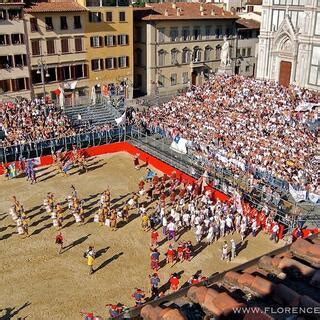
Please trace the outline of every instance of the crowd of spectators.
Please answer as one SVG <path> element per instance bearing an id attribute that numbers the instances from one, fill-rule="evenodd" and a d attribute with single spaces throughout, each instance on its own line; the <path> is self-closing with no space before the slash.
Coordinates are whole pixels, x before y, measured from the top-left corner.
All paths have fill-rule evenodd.
<path id="1" fill-rule="evenodd" d="M 45 101 L 41 99 L 36 99 L 32 100 L 25 100 L 15 103 L 14 102 L 0 103 L 0 128 L 4 133 L 4 139 L 0 140 L 1 146 L 22 145 L 27 143 L 40 141 L 72 135 L 75 133 L 75 129 L 73 128 L 69 119 L 61 110 L 61 109 L 52 104 L 45 103 Z"/>
<path id="2" fill-rule="evenodd" d="M 319 181 L 316 163 L 319 155 L 318 128 L 311 130 L 310 123 L 316 123 L 319 109 L 320 94 L 294 86 L 284 88 L 275 82 L 251 79 L 239 75 L 230 77 L 223 75 L 216 75 L 211 80 L 200 86 L 193 86 L 184 94 L 175 97 L 168 102 L 135 115 L 135 123 L 146 127 L 151 131 L 160 133 L 172 138 L 179 136 L 188 140 L 189 151 L 199 162 L 215 166 L 222 166 L 228 169 L 235 175 L 248 175 L 249 180 L 264 179 L 279 186 L 288 188 L 288 184 L 298 189 L 303 189 L 320 195 Z M 298 107 L 307 103 L 312 103 L 313 107 L 305 111 L 297 111 Z M 318 103 L 318 107 L 313 105 Z"/>

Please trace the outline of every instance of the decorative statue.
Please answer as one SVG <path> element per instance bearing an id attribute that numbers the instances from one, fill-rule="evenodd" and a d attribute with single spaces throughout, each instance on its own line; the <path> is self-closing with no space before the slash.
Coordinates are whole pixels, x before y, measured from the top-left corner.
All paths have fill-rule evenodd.
<path id="1" fill-rule="evenodd" d="M 230 45 L 228 41 L 226 36 L 224 36 L 224 42 L 221 49 L 221 66 L 229 66 L 231 64 L 230 55 Z"/>

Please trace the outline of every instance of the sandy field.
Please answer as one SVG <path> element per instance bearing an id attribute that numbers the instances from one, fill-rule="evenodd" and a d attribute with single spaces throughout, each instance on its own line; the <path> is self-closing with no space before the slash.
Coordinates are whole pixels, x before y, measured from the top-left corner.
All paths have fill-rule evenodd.
<path id="1" fill-rule="evenodd" d="M 93 223 L 93 215 L 97 210 L 101 192 L 110 185 L 112 205 L 117 207 L 127 200 L 129 195 L 138 188 L 138 182 L 146 173 L 146 167 L 135 171 L 132 157 L 125 153 L 117 153 L 91 159 L 89 172 L 81 175 L 73 171 L 69 178 L 56 173 L 54 167 L 38 168 L 38 184 L 32 185 L 23 177 L 8 181 L 0 176 L 0 252 L 1 256 L 0 271 L 0 319 L 68 319 L 72 320 L 81 319 L 80 310 L 92 311 L 101 316 L 107 317 L 106 304 L 120 302 L 129 306 L 134 305 L 131 296 L 136 286 L 149 291 L 148 275 L 152 273 L 149 264 L 149 251 L 150 233 L 142 231 L 140 217 L 136 216 L 137 211 L 132 211 L 129 223 L 125 225 L 121 223 L 119 229 L 113 233 L 108 227 Z M 165 266 L 160 269 L 159 274 L 162 284 L 166 283 L 172 272 L 179 272 L 181 276 L 180 283 L 184 283 L 200 269 L 205 276 L 231 268 L 255 257 L 266 253 L 280 246 L 270 242 L 261 231 L 254 240 L 250 235 L 242 245 L 243 249 L 233 262 L 221 262 L 219 250 L 222 244 L 221 240 L 199 251 L 191 262 L 177 263 L 174 267 Z M 41 206 L 47 192 L 53 192 L 56 200 L 63 201 L 70 192 L 71 183 L 77 188 L 80 199 L 84 199 L 86 219 L 84 225 L 77 225 L 70 211 L 66 211 L 62 233 L 65 238 L 65 251 L 59 255 L 55 241 L 57 231 L 52 225 L 52 221 Z M 30 237 L 22 238 L 18 235 L 15 224 L 8 214 L 13 194 L 22 203 L 30 219 Z M 98 253 L 95 263 L 95 273 L 89 276 L 87 262 L 83 255 L 89 245 L 94 245 Z M 189 231 L 181 235 L 180 240 L 195 240 L 193 232 Z M 168 247 L 168 241 L 163 241 L 160 247 L 161 261 Z M 239 243 L 240 235 L 233 235 L 234 239 Z M 152 210 L 154 204 L 150 204 L 147 210 Z"/>

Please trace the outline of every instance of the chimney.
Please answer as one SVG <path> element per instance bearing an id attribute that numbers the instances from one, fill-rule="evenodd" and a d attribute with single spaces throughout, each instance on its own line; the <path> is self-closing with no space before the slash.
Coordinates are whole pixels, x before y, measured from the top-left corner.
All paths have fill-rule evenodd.
<path id="1" fill-rule="evenodd" d="M 168 11 L 169 10 L 165 9 L 164 15 L 167 16 L 169 15 Z"/>
<path id="2" fill-rule="evenodd" d="M 201 16 L 204 16 L 204 11 L 199 12 L 201 13 Z"/>
<path id="3" fill-rule="evenodd" d="M 176 9 L 176 3 L 174 2 L 172 2 L 172 8 L 175 9 Z"/>
<path id="4" fill-rule="evenodd" d="M 204 10 L 203 4 L 201 2 L 200 7 L 200 12 L 203 12 Z"/>
<path id="5" fill-rule="evenodd" d="M 226 15 L 225 14 L 224 10 L 223 12 L 222 10 L 222 16 Z"/>
<path id="6" fill-rule="evenodd" d="M 177 8 L 177 16 L 181 16 L 181 8 Z"/>
<path id="7" fill-rule="evenodd" d="M 214 9 L 211 9 L 211 16 L 215 16 L 215 12 Z"/>

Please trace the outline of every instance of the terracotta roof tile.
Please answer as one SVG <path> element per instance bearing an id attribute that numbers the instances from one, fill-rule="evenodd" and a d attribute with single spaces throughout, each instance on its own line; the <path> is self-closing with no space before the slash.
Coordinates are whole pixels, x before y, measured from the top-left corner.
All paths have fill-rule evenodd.
<path id="1" fill-rule="evenodd" d="M 243 18 L 236 21 L 240 28 L 243 27 L 251 29 L 260 29 L 260 22 L 257 21 L 252 19 L 245 19 Z"/>
<path id="2" fill-rule="evenodd" d="M 180 20 L 203 19 L 236 19 L 239 17 L 229 11 L 225 11 L 221 8 L 211 3 L 202 3 L 204 4 L 194 3 L 178 2 L 175 9 L 171 3 L 161 3 L 149 4 L 144 8 L 134 8 L 134 12 L 143 12 L 144 9 L 146 12 L 146 14 L 141 20 Z M 154 11 L 151 13 L 146 11 L 151 8 Z M 204 9 L 200 12 L 200 6 Z"/>
<path id="3" fill-rule="evenodd" d="M 40 2 L 42 3 L 37 3 L 37 4 L 26 9 L 24 10 L 28 13 L 37 13 L 56 12 L 83 12 L 87 11 L 87 9 L 79 4 L 75 2 Z"/>

